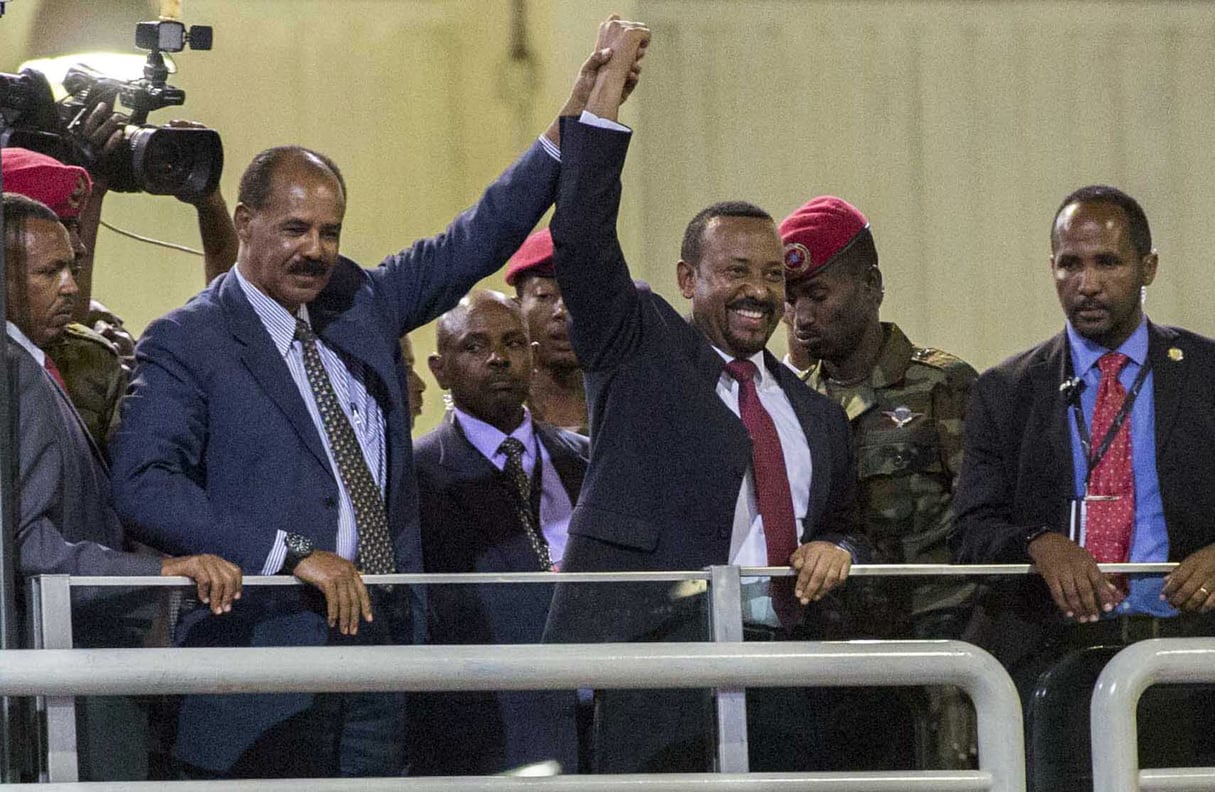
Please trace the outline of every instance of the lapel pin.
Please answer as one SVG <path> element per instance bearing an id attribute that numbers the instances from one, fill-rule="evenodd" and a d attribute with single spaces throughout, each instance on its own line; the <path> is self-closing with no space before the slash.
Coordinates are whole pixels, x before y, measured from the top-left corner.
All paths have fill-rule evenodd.
<path id="1" fill-rule="evenodd" d="M 1177 347 L 1172 347 L 1167 351 L 1167 355 L 1170 361 L 1175 362 L 1181 362 L 1184 358 L 1183 350 Z"/>

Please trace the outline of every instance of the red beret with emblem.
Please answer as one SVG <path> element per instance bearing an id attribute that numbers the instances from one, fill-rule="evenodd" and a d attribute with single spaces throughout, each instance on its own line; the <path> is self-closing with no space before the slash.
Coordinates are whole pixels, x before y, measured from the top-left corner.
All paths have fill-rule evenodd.
<path id="1" fill-rule="evenodd" d="M 62 219 L 78 217 L 88 198 L 93 184 L 85 168 L 65 164 L 49 156 L 22 148 L 12 147 L 0 149 L 0 162 L 3 172 L 4 190 L 22 195 L 44 203 Z"/>
<path id="2" fill-rule="evenodd" d="M 547 277 L 555 277 L 555 269 L 553 263 L 553 243 L 549 229 L 545 228 L 530 235 L 508 263 L 505 279 L 508 285 L 515 286 L 522 275 L 537 275 Z"/>
<path id="3" fill-rule="evenodd" d="M 832 263 L 869 226 L 866 217 L 857 209 L 846 201 L 835 196 L 820 196 L 808 201 L 783 221 L 778 228 L 783 241 L 786 281 L 795 281 L 809 277 Z"/>

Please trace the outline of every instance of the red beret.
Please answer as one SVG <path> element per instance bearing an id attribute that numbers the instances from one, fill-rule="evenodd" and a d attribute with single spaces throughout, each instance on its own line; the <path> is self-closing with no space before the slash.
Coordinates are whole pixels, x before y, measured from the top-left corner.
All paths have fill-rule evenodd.
<path id="1" fill-rule="evenodd" d="M 44 203 L 62 219 L 77 217 L 88 199 L 92 184 L 90 177 L 84 168 L 68 165 L 43 154 L 22 148 L 12 147 L 0 149 L 0 162 L 2 166 L 5 191 L 17 193 Z"/>
<path id="2" fill-rule="evenodd" d="M 514 286 L 522 275 L 529 274 L 555 278 L 555 269 L 553 265 L 553 245 L 550 230 L 546 228 L 530 235 L 508 263 L 505 280 L 508 285 Z"/>
<path id="3" fill-rule="evenodd" d="M 868 221 L 860 211 L 846 201 L 833 196 L 820 196 L 811 200 L 795 211 L 780 224 L 779 230 L 783 241 L 786 281 L 795 281 L 809 277 L 829 265 L 868 225 Z"/>

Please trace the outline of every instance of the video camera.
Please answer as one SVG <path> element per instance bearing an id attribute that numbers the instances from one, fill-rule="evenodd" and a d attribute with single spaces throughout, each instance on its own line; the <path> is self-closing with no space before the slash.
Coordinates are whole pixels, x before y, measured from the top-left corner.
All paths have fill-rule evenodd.
<path id="1" fill-rule="evenodd" d="M 156 109 L 183 104 L 186 92 L 167 83 L 169 72 L 162 53 L 182 51 L 187 45 L 196 50 L 210 50 L 212 39 L 211 27 L 193 26 L 188 30 L 177 20 L 139 23 L 136 27 L 136 47 L 149 50 L 142 78 L 127 82 L 106 77 L 84 65 L 73 66 L 62 81 L 68 97 L 57 103 L 45 74 L 26 68 L 18 75 L 0 74 L 0 147 L 19 146 L 39 151 L 66 163 L 79 165 L 107 181 L 109 189 L 124 192 L 143 192 L 189 199 L 205 195 L 217 188 L 223 167 L 223 149 L 219 134 L 211 129 L 147 125 L 147 115 Z M 130 109 L 130 122 L 124 129 L 122 144 L 108 154 L 96 148 L 80 132 L 82 124 L 99 104 L 105 102 L 114 110 L 118 102 Z"/>

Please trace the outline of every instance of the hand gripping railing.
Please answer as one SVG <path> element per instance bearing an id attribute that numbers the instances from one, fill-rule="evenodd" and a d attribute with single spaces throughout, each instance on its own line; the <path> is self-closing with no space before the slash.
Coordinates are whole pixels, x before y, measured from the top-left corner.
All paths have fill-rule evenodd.
<path id="1" fill-rule="evenodd" d="M 1134 644 L 1122 650 L 1105 666 L 1095 686 L 1090 711 L 1094 789 L 1103 792 L 1137 792 L 1141 790 L 1178 790 L 1215 789 L 1215 768 L 1139 769 L 1136 713 L 1139 700 L 1146 688 L 1154 684 L 1215 682 L 1215 638 L 1174 638 L 1148 640 Z"/>
<path id="2" fill-rule="evenodd" d="M 958 685 L 970 695 L 977 711 L 980 770 L 811 774 L 783 774 L 561 777 L 538 780 L 486 778 L 394 781 L 394 788 L 462 790 L 542 788 L 546 790 L 701 789 L 846 789 L 855 792 L 890 790 L 988 790 L 1021 792 L 1025 789 L 1022 723 L 1019 699 L 1007 674 L 989 654 L 971 645 L 952 641 L 898 642 L 721 644 L 703 643 L 511 646 L 422 646 L 40 650 L 7 652 L 0 655 L 0 696 L 142 695 L 176 693 L 444 691 L 477 691 L 597 688 L 668 688 L 901 685 Z M 335 788 L 331 779 L 312 785 L 293 780 L 292 790 Z M 105 789 L 104 785 L 55 784 L 50 789 Z M 126 783 L 108 788 L 139 789 L 141 784 Z"/>

